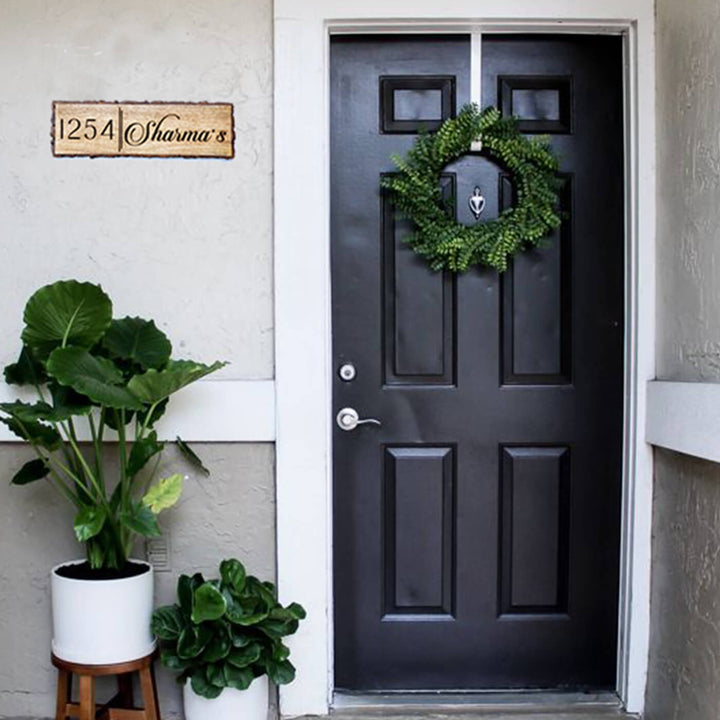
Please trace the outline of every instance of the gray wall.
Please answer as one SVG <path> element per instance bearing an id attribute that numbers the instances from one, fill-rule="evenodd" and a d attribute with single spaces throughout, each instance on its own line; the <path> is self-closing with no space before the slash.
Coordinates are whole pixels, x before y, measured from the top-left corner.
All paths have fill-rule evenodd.
<path id="1" fill-rule="evenodd" d="M 124 0 L 120 4 L 93 0 L 1 0 L 0 5 L 0 280 L 3 298 L 0 316 L 0 367 L 16 358 L 24 300 L 35 288 L 63 276 L 100 282 L 114 299 L 116 315 L 133 314 L 154 318 L 170 337 L 178 355 L 203 360 L 224 359 L 232 362 L 221 374 L 227 380 L 273 378 L 272 293 L 272 49 L 271 0 Z M 18 444 L 0 445 L 0 717 L 54 715 L 54 679 L 49 662 L 49 568 L 80 553 L 73 539 L 68 509 L 43 486 L 8 488 L 11 471 L 28 455 Z M 273 445 L 218 444 L 198 447 L 213 473 L 210 478 L 190 477 L 180 506 L 166 516 L 172 551 L 172 573 L 157 575 L 158 602 L 171 601 L 176 573 L 197 568 L 210 572 L 223 556 L 240 556 L 252 571 L 271 577 L 275 573 Z M 220 101 L 234 103 L 237 138 L 235 160 L 53 159 L 49 140 L 52 100 Z M 172 717 L 179 708 L 177 690 L 163 673 L 160 699 L 164 716 Z M 167 467 L 178 468 L 181 462 L 170 452 Z"/>
<path id="2" fill-rule="evenodd" d="M 42 483 L 20 488 L 8 486 L 13 469 L 32 456 L 20 444 L 5 444 L 0 451 L 0 718 L 19 716 L 54 717 L 55 674 L 49 660 L 51 630 L 49 591 L 49 569 L 60 562 L 82 556 L 81 547 L 73 540 L 72 515 L 65 503 Z M 172 448 L 167 451 L 159 473 L 181 470 L 189 475 L 179 505 L 163 515 L 162 523 L 171 548 L 170 572 L 155 573 L 156 599 L 159 605 L 173 602 L 177 573 L 198 571 L 215 576 L 218 562 L 225 557 L 240 557 L 250 571 L 265 578 L 273 578 L 275 565 L 274 522 L 275 518 L 273 446 L 269 444 L 215 444 L 194 446 L 211 472 L 210 477 L 193 473 Z M 181 708 L 180 694 L 171 674 L 158 668 L 159 695 L 163 717 L 173 718 Z"/>
<path id="3" fill-rule="evenodd" d="M 665 379 L 720 382 L 720 140 L 720 84 L 717 77 L 720 64 L 720 6 L 716 0 L 658 0 L 658 271 L 658 377 Z M 715 720 L 720 714 L 720 466 L 667 451 L 657 451 L 654 504 L 650 666 L 646 713 L 648 720 Z"/>

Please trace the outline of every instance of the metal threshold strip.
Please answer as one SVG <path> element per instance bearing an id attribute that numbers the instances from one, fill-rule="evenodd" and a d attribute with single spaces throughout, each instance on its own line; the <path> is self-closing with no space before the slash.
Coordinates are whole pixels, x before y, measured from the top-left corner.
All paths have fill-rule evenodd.
<path id="1" fill-rule="evenodd" d="M 576 718 L 590 720 L 594 718 L 619 717 L 631 718 L 636 716 L 624 714 L 618 695 L 610 692 L 585 693 L 581 692 L 533 691 L 510 692 L 495 691 L 491 692 L 442 692 L 362 693 L 338 692 L 334 694 L 331 714 L 339 720 L 343 717 L 354 718 L 400 716 L 409 720 L 448 715 L 458 720 L 482 717 L 494 718 L 535 716 L 546 719 L 551 713 L 554 720 Z"/>

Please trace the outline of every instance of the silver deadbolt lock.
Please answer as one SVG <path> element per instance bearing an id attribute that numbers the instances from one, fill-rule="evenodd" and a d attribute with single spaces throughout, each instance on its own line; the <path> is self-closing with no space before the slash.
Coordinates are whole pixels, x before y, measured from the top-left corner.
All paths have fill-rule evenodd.
<path id="1" fill-rule="evenodd" d="M 340 368 L 338 372 L 341 379 L 345 382 L 349 382 L 355 379 L 357 372 L 355 366 L 351 363 L 344 363 Z"/>
<path id="2" fill-rule="evenodd" d="M 350 407 L 347 407 L 340 410 L 337 415 L 336 418 L 337 425 L 344 431 L 353 431 L 358 425 L 365 424 L 374 424 L 380 426 L 381 424 L 380 420 L 373 418 L 365 418 L 361 419 L 355 409 Z"/>

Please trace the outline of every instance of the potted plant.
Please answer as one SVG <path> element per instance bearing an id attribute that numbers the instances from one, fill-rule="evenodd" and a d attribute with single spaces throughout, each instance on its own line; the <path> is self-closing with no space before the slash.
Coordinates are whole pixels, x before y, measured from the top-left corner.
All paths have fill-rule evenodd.
<path id="1" fill-rule="evenodd" d="M 149 626 L 153 600 L 153 576 L 150 564 L 129 558 L 137 538 L 159 536 L 158 513 L 176 503 L 183 489 L 180 473 L 156 479 L 159 459 L 165 444 L 158 439 L 154 426 L 164 413 L 171 394 L 224 366 L 221 362 L 206 365 L 186 360 L 171 360 L 171 343 L 152 321 L 134 317 L 112 318 L 112 302 L 99 285 L 67 279 L 41 288 L 31 296 L 25 307 L 20 360 L 4 369 L 7 383 L 33 387 L 38 397 L 34 403 L 20 401 L 0 403 L 0 421 L 32 447 L 36 457 L 22 465 L 10 482 L 19 485 L 45 480 L 74 507 L 74 536 L 85 545 L 86 560 L 62 564 L 52 570 L 53 653 L 66 661 L 91 664 L 108 664 L 129 661 L 150 653 L 155 645 Z M 111 446 L 104 442 L 111 430 L 118 437 L 117 455 L 107 456 Z M 180 447 L 194 463 L 200 460 L 179 440 Z M 90 446 L 80 445 L 84 437 Z"/>
<path id="2" fill-rule="evenodd" d="M 290 652 L 282 639 L 297 630 L 299 621 L 305 617 L 305 610 L 297 602 L 284 606 L 279 603 L 275 586 L 247 574 L 241 562 L 235 559 L 221 561 L 219 568 L 220 578 L 206 581 L 201 574 L 179 576 L 177 587 L 177 604 L 156 608 L 152 618 L 152 630 L 160 641 L 162 664 L 179 673 L 178 682 L 184 684 L 185 717 L 189 720 L 265 720 L 267 714 L 268 678 L 277 684 L 287 684 L 295 678 L 295 669 L 289 659 Z"/>

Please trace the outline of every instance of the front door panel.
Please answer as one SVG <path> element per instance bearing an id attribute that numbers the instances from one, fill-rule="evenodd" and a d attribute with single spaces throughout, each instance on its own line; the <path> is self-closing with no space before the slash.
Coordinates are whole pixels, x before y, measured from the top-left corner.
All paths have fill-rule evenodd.
<path id="1" fill-rule="evenodd" d="M 523 132 L 549 134 L 562 166 L 564 225 L 543 248 L 519 256 L 504 275 L 474 269 L 461 276 L 433 272 L 401 242 L 409 227 L 378 189 L 381 176 L 394 170 L 389 156 L 407 151 L 419 131 L 431 130 L 470 100 L 469 36 L 339 37 L 331 46 L 331 202 L 334 369 L 351 362 L 358 373 L 349 382 L 334 374 L 334 413 L 345 406 L 382 422 L 334 432 L 334 547 L 336 688 L 360 690 L 463 690 L 513 688 L 612 688 L 615 680 L 623 394 L 623 242 L 622 51 L 620 38 L 583 36 L 485 36 L 483 40 L 483 102 L 520 117 Z M 479 155 L 468 155 L 446 168 L 441 181 L 463 223 L 474 222 L 467 201 L 477 184 L 487 201 L 483 219 L 491 218 L 512 201 L 512 187 L 500 168 Z"/>

